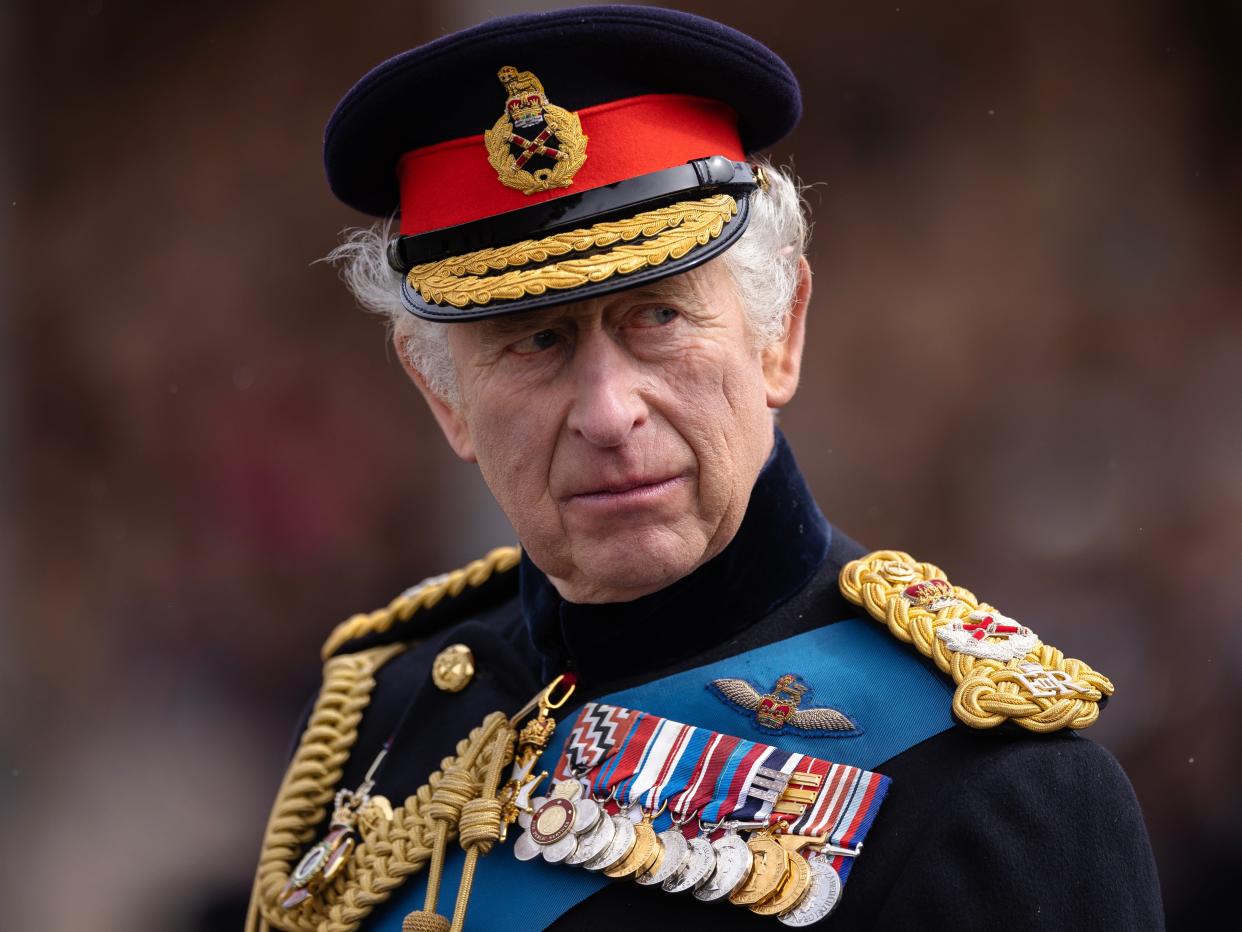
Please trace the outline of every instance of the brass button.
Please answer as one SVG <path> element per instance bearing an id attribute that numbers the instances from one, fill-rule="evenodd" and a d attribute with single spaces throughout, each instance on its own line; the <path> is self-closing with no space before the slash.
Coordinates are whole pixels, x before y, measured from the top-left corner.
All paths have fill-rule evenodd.
<path id="1" fill-rule="evenodd" d="M 468 646 L 459 643 L 448 646 L 435 657 L 432 669 L 432 679 L 435 686 L 441 690 L 449 692 L 459 692 L 467 686 L 473 677 L 475 670 L 473 655 Z"/>

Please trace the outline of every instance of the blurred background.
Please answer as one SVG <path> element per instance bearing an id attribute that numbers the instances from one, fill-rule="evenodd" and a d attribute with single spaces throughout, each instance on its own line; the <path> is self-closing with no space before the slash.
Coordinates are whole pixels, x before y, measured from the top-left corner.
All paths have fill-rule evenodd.
<path id="1" fill-rule="evenodd" d="M 9 930 L 236 930 L 266 817 L 299 711 L 319 681 L 318 644 L 338 620 L 385 603 L 404 587 L 513 539 L 472 470 L 453 459 L 386 345 L 383 324 L 358 312 L 322 257 L 340 228 L 365 220 L 330 198 L 319 163 L 322 126 L 340 94 L 381 58 L 494 15 L 555 5 L 505 2 L 299 2 L 172 4 L 144 0 L 10 1 L 0 11 L 0 334 L 0 819 L 5 827 L 0 924 Z M 1119 696 L 1089 733 L 1123 761 L 1143 805 L 1156 851 L 1171 928 L 1192 928 L 1226 895 L 1242 864 L 1241 741 L 1231 691 L 1242 676 L 1242 575 L 1242 98 L 1242 6 L 1225 2 L 735 2 L 681 2 L 752 34 L 785 56 L 803 82 L 806 118 L 773 155 L 813 183 L 815 295 L 804 387 L 782 422 L 827 516 L 866 545 L 908 549 L 1114 678 Z"/>

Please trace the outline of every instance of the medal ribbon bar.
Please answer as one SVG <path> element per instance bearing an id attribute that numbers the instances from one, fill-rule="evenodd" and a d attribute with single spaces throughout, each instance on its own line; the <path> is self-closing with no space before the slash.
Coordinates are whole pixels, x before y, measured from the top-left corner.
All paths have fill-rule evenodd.
<path id="1" fill-rule="evenodd" d="M 596 768 L 618 751 L 624 743 L 640 714 L 632 710 L 616 706 L 588 703 L 579 713 L 568 736 L 558 769 L 553 775 L 557 782 L 568 779 L 576 774 L 584 774 Z"/>
<path id="2" fill-rule="evenodd" d="M 884 776 L 631 710 L 594 703 L 583 707 L 569 734 L 555 772 L 564 775 L 549 799 L 541 799 L 525 820 L 526 834 L 514 850 L 523 861 L 542 854 L 544 859 L 663 889 L 671 893 L 693 891 L 694 898 L 707 902 L 723 899 L 791 925 L 805 925 L 830 913 L 890 783 Z M 585 785 L 612 815 L 601 815 L 599 805 L 581 796 Z M 738 836 L 738 829 L 752 831 L 747 841 Z"/>
<path id="3" fill-rule="evenodd" d="M 692 772 L 685 782 L 684 789 L 678 790 L 675 798 L 670 799 L 669 810 L 670 820 L 674 819 L 679 823 L 685 822 L 703 809 L 713 796 L 717 779 L 727 760 L 732 749 L 740 739 L 700 729 L 700 734 L 706 735 L 706 741 Z"/>

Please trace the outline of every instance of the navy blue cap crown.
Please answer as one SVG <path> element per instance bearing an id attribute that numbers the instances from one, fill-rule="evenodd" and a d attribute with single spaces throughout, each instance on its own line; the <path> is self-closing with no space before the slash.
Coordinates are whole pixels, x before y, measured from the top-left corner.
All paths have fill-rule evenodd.
<path id="1" fill-rule="evenodd" d="M 495 72 L 499 62 L 518 61 L 538 73 L 559 106 L 571 110 L 648 93 L 682 93 L 721 100 L 738 112 L 740 137 L 747 153 L 762 150 L 783 138 L 800 119 L 801 103 L 798 81 L 783 60 L 760 42 L 723 24 L 693 14 L 653 7 L 606 4 L 500 18 L 449 35 L 388 59 L 367 73 L 338 104 L 325 129 L 324 158 L 330 188 L 346 205 L 375 216 L 387 216 L 399 207 L 399 194 L 395 166 L 401 154 L 443 141 L 483 132 L 499 108 Z"/>
<path id="2" fill-rule="evenodd" d="M 689 270 L 728 249 L 748 226 L 750 198 L 766 180 L 743 159 L 786 135 L 801 115 L 798 82 L 782 60 L 759 42 L 729 27 L 692 14 L 641 6 L 594 6 L 492 20 L 393 57 L 366 74 L 339 103 L 325 130 L 325 163 L 331 189 L 345 204 L 378 217 L 401 213 L 401 235 L 389 245 L 389 263 L 404 276 L 401 298 L 410 311 L 429 320 L 463 321 L 585 299 Z"/>

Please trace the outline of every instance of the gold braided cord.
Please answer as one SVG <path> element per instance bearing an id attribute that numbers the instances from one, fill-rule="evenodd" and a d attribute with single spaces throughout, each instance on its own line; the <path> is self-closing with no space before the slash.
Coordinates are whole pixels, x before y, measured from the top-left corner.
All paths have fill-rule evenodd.
<path id="1" fill-rule="evenodd" d="M 1053 646 L 1038 642 L 1025 656 L 1004 662 L 952 650 L 936 633 L 945 626 L 965 619 L 974 611 L 996 612 L 995 607 L 979 602 L 970 590 L 949 584 L 949 595 L 935 611 L 904 595 L 909 586 L 936 580 L 949 581 L 943 571 L 933 564 L 920 562 L 901 551 L 877 551 L 846 565 L 840 573 L 840 589 L 847 599 L 865 608 L 873 618 L 883 623 L 896 638 L 912 645 L 951 677 L 957 686 L 952 703 L 953 713 L 966 724 L 976 728 L 989 728 L 1009 719 L 1034 732 L 1049 732 L 1065 728 L 1084 729 L 1098 718 L 1100 698 L 1114 693 L 1112 681 L 1080 660 L 1069 658 Z M 1049 696 L 1032 694 L 1024 680 L 1023 664 L 1037 664 L 1046 671 L 1060 671 L 1074 688 Z"/>
<path id="2" fill-rule="evenodd" d="M 357 736 L 358 726 L 375 684 L 375 672 L 387 661 L 405 649 L 403 645 L 390 645 L 332 659 L 325 665 L 324 680 L 301 741 L 286 772 L 269 817 L 260 854 L 246 930 L 262 929 L 269 923 L 279 928 L 279 894 L 304 846 L 311 841 L 316 826 L 324 819 Z"/>
<path id="3" fill-rule="evenodd" d="M 1099 698 L 1114 693 L 1111 681 L 1080 660 L 1064 657 L 1063 653 L 1050 645 L 1042 644 L 1022 661 L 1034 661 L 1049 669 L 1062 669 L 1077 683 L 1091 686 L 1083 695 L 1062 697 L 1054 701 L 1047 697 L 1033 697 L 1024 689 L 1013 666 L 986 659 L 979 659 L 971 675 L 961 681 L 953 699 L 953 709 L 958 718 L 976 727 L 991 727 L 1010 718 L 1029 730 L 1044 733 L 1066 728 L 1081 729 L 1093 724 L 1099 713 Z"/>
<path id="4" fill-rule="evenodd" d="M 461 759 L 470 758 L 472 763 L 464 777 L 472 786 L 481 783 L 490 761 L 490 740 L 497 730 L 509 727 L 507 717 L 501 712 L 491 714 L 456 747 L 456 756 L 443 759 L 440 771 L 431 774 L 428 781 L 395 810 L 393 821 L 380 820 L 371 833 L 364 832 L 351 860 L 321 898 L 327 907 L 327 921 L 319 926 L 317 932 L 354 932 L 375 906 L 383 902 L 409 877 L 422 869 L 434 852 L 432 823 L 427 811 L 444 801 L 446 793 L 440 790 L 441 783 L 448 774 L 458 770 Z M 455 780 L 445 784 L 446 791 L 455 793 L 460 786 Z M 456 828 L 447 831 L 448 841 L 456 836 Z"/>
<path id="5" fill-rule="evenodd" d="M 355 638 L 387 631 L 396 623 L 408 621 L 417 611 L 433 607 L 446 597 L 456 597 L 468 587 L 480 586 L 494 575 L 512 569 L 520 561 L 520 548 L 511 546 L 496 548 L 481 558 L 460 569 L 424 582 L 396 598 L 386 607 L 370 613 L 357 614 L 338 625 L 327 639 L 320 652 L 325 662 L 344 645 Z"/>
<path id="6" fill-rule="evenodd" d="M 511 727 L 495 731 L 481 796 L 471 800 L 464 806 L 460 820 L 460 843 L 466 854 L 450 932 L 462 932 L 479 856 L 488 854 L 499 839 L 503 806 L 496 795 L 500 785 L 503 767 L 513 760 L 516 732 Z"/>
<path id="7" fill-rule="evenodd" d="M 504 714 L 496 711 L 457 745 L 453 756 L 446 757 L 424 785 L 393 810 L 393 819 L 375 818 L 359 820 L 359 840 L 344 868 L 325 888 L 293 909 L 282 909 L 278 901 L 305 840 L 282 857 L 268 856 L 273 828 L 269 827 L 246 932 L 280 929 L 289 932 L 354 932 L 377 905 L 386 901 L 397 887 L 437 857 L 443 859 L 443 849 L 436 853 L 437 820 L 431 813 L 456 821 L 487 779 L 497 752 L 503 757 L 495 766 L 500 769 L 511 760 L 512 731 Z M 341 774 L 339 769 L 293 783 L 287 775 L 274 811 L 298 811 L 301 796 L 331 797 Z M 299 835 L 308 842 L 318 819 L 308 819 Z M 495 810 L 495 825 L 487 831 L 499 837 L 499 807 Z M 456 826 L 450 823 L 444 833 L 447 841 L 457 836 Z M 474 834 L 478 835 L 478 815 L 472 816 Z M 496 741 L 498 733 L 507 740 Z M 361 655 L 346 655 L 343 660 Z"/>
<path id="8" fill-rule="evenodd" d="M 639 214 L 626 220 L 604 223 L 535 240 L 527 240 L 505 247 L 487 249 L 461 256 L 415 266 L 408 272 L 407 281 L 426 301 L 462 307 L 543 294 L 549 289 L 565 289 L 596 282 L 678 258 L 716 238 L 737 212 L 737 202 L 728 194 L 719 194 L 700 200 L 679 203 Z M 512 267 L 620 243 L 625 243 L 605 253 L 521 269 Z M 485 273 L 509 269 L 496 276 Z M 631 242 L 641 236 L 644 242 Z"/>
<path id="9" fill-rule="evenodd" d="M 433 827 L 432 860 L 424 908 L 425 912 L 434 913 L 436 909 L 446 845 L 451 831 L 458 828 L 463 818 L 463 811 L 478 798 L 481 790 L 487 790 L 477 772 L 476 762 L 484 750 L 485 743 L 494 741 L 497 734 L 512 743 L 513 732 L 502 715 L 495 714 L 485 721 L 484 730 L 473 744 L 451 764 L 445 760 L 443 776 L 424 811 L 424 817 Z M 494 749 L 488 764 L 502 765 Z M 496 827 L 499 832 L 499 805 L 498 802 Z"/>

